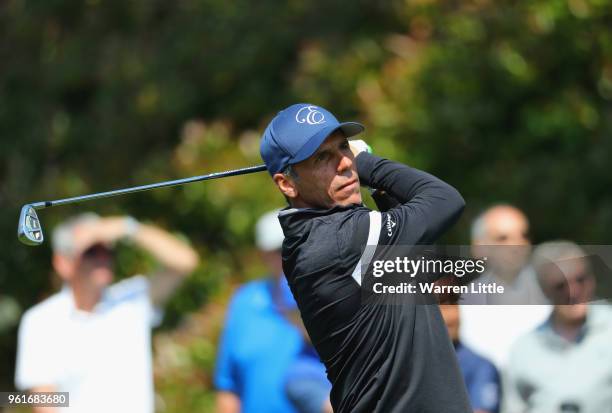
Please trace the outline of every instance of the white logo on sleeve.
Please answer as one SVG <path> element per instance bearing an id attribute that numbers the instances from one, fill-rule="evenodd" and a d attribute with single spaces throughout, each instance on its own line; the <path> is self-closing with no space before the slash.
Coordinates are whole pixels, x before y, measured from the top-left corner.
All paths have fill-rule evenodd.
<path id="1" fill-rule="evenodd" d="M 386 225 L 387 233 L 388 237 L 391 237 L 393 232 L 392 232 L 394 227 L 396 226 L 396 223 L 391 220 L 391 217 L 388 213 L 387 215 L 387 220 Z"/>
<path id="2" fill-rule="evenodd" d="M 310 125 L 315 125 L 325 123 L 325 116 L 320 112 L 316 106 L 305 106 L 298 111 L 295 118 L 297 123 L 306 123 Z"/>

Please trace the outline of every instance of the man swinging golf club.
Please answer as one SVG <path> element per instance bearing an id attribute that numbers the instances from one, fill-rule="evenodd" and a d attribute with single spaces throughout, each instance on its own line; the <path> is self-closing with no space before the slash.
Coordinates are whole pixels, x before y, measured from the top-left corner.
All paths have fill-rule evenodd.
<path id="1" fill-rule="evenodd" d="M 437 305 L 362 305 L 360 268 L 368 259 L 365 246 L 413 245 L 433 242 L 456 221 L 464 207 L 464 200 L 454 188 L 429 174 L 370 154 L 364 150 L 365 145 L 352 144 L 346 139 L 363 131 L 363 126 L 353 122 L 339 123 L 329 110 L 310 104 L 295 104 L 279 112 L 266 128 L 260 146 L 261 155 L 273 180 L 291 205 L 278 214 L 285 236 L 283 247 L 283 268 L 312 342 L 325 365 L 332 385 L 331 402 L 335 412 L 368 413 L 416 412 L 421 413 L 467 413 L 471 411 L 452 346 Z M 384 212 L 372 211 L 362 204 L 360 185 L 369 186 L 387 194 L 396 206 Z"/>

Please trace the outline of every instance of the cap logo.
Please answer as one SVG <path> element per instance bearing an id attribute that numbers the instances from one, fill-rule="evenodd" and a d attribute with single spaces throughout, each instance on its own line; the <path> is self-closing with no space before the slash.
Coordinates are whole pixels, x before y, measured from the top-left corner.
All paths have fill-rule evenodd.
<path id="1" fill-rule="evenodd" d="M 310 125 L 315 125 L 325 123 L 325 116 L 320 112 L 316 106 L 305 106 L 298 111 L 295 118 L 297 123 L 306 123 Z"/>

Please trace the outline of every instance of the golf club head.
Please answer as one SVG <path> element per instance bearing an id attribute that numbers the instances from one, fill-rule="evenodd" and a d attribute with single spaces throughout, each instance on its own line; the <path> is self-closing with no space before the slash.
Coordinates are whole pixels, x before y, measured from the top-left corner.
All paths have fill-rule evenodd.
<path id="1" fill-rule="evenodd" d="M 44 242 L 44 237 L 41 225 L 36 212 L 32 205 L 27 204 L 22 207 L 19 219 L 18 228 L 18 238 L 23 244 L 34 246 L 40 245 Z"/>

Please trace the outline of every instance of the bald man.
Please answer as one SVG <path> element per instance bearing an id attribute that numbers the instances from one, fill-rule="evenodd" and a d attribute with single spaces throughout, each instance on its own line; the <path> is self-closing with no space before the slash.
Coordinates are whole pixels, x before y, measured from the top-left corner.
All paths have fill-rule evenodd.
<path id="1" fill-rule="evenodd" d="M 503 370 L 506 364 L 510 348 L 517 338 L 543 322 L 550 313 L 550 307 L 541 291 L 534 272 L 529 263 L 531 252 L 531 243 L 529 237 L 529 222 L 525 214 L 516 207 L 505 204 L 491 206 L 481 213 L 472 223 L 471 238 L 473 256 L 487 257 L 487 271 L 473 283 L 494 284 L 504 287 L 504 294 L 473 294 L 464 296 L 461 302 L 461 324 L 460 335 L 463 342 L 493 362 L 499 370 Z"/>
<path id="2" fill-rule="evenodd" d="M 540 288 L 533 270 L 528 263 L 531 252 L 531 243 L 529 237 L 529 221 L 523 212 L 514 206 L 501 204 L 489 208 L 479 215 L 475 220 L 472 226 L 472 251 L 474 256 L 487 257 L 487 272 L 474 283 L 491 284 L 496 284 L 504 287 L 504 295 L 491 294 L 468 297 L 477 300 L 470 303 L 479 304 L 544 304 L 548 303 Z"/>

